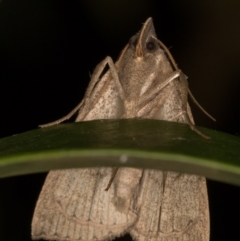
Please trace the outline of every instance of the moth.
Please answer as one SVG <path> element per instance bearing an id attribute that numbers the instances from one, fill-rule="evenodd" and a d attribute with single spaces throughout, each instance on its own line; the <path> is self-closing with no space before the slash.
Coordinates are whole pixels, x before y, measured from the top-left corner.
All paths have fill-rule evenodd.
<path id="1" fill-rule="evenodd" d="M 35 208 L 32 224 L 32 239 L 39 239 L 69 241 L 103 241 L 110 240 L 128 233 L 137 241 L 209 241 L 209 214 L 207 190 L 205 178 L 200 176 L 163 171 L 137 168 L 103 168 L 88 168 L 50 171 L 46 179 Z M 147 118 L 187 123 L 195 131 L 204 137 L 209 138 L 195 128 L 187 94 L 191 95 L 185 75 L 178 68 L 169 51 L 157 37 L 154 28 L 152 18 L 148 18 L 138 33 L 132 37 L 123 50 L 118 60 L 114 63 L 111 57 L 106 57 L 95 69 L 84 97 L 80 104 L 66 116 L 42 127 L 60 123 L 68 119 L 78 111 L 76 121 L 85 121 L 97 119 L 134 118 Z M 104 73 L 105 65 L 109 66 L 109 70 Z"/>

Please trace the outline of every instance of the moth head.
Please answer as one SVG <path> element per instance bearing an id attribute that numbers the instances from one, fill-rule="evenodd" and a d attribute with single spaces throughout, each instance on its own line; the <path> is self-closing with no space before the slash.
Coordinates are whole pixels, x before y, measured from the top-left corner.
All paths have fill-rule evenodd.
<path id="1" fill-rule="evenodd" d="M 157 38 L 154 27 L 152 18 L 148 18 L 143 25 L 141 29 L 137 34 L 130 38 L 129 42 L 122 52 L 118 61 L 118 65 L 119 65 L 122 72 L 126 70 L 126 68 L 128 72 L 134 72 L 139 71 L 143 72 L 145 69 L 145 73 L 152 73 L 160 68 L 162 72 L 168 71 L 170 64 L 166 52 L 161 43 Z M 120 67 L 124 66 L 124 70 Z"/>
<path id="2" fill-rule="evenodd" d="M 133 96 L 133 90 L 140 95 L 145 92 L 154 81 L 160 82 L 165 80 L 171 74 L 173 70 L 168 58 L 166 54 L 166 50 L 161 43 L 157 38 L 154 27 L 153 23 L 152 18 L 148 18 L 144 24 L 139 32 L 131 38 L 127 46 L 123 50 L 117 63 L 118 75 L 121 82 L 127 94 L 125 95 Z"/>
<path id="3" fill-rule="evenodd" d="M 131 47 L 135 49 L 135 53 L 136 57 L 144 57 L 144 54 L 148 52 L 153 52 L 157 49 L 158 45 L 156 38 L 156 35 L 153 23 L 152 18 L 148 18 L 146 22 L 144 24 L 142 28 L 139 33 L 131 38 L 129 43 Z"/>
<path id="4" fill-rule="evenodd" d="M 150 66 L 154 67 L 154 66 L 159 64 L 159 62 L 169 62 L 166 58 L 165 51 L 160 42 L 157 38 L 154 27 L 152 18 L 148 18 L 144 24 L 139 32 L 131 38 L 130 39 L 126 50 L 125 57 L 134 61 L 137 61 L 134 63 L 139 64 L 142 62 L 147 62 Z"/>

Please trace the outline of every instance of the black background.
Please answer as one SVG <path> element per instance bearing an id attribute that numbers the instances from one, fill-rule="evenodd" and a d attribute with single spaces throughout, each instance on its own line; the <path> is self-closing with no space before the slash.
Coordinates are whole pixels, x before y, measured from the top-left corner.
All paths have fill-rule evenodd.
<path id="1" fill-rule="evenodd" d="M 115 60 L 132 35 L 139 31 L 143 22 L 152 15 L 158 36 L 170 49 L 179 66 L 189 78 L 189 84 L 192 91 L 200 103 L 217 119 L 216 123 L 212 122 L 193 105 L 193 113 L 197 124 L 203 126 L 239 136 L 240 130 L 239 124 L 240 52 L 240 2 L 236 0 L 203 0 L 199 1 L 185 0 L 127 0 L 84 0 L 80 1 L 72 0 L 17 0 L 13 1 L 1 0 L 0 5 L 0 138 L 36 128 L 38 124 L 46 123 L 57 119 L 68 113 L 82 98 L 94 68 L 105 56 L 109 55 Z M 34 206 L 45 176 L 44 174 L 37 174 L 0 179 L 0 240 L 30 240 L 30 225 Z M 220 240 L 240 240 L 239 225 L 240 207 L 240 188 L 231 185 L 209 181 L 208 185 L 211 217 L 211 241 Z"/>

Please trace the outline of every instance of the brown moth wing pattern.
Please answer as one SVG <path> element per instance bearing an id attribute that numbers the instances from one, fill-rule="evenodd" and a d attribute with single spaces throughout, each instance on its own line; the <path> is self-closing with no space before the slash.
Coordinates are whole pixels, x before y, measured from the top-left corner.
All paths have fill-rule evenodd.
<path id="1" fill-rule="evenodd" d="M 33 228 L 33 238 L 36 239 L 42 238 L 52 240 L 76 241 L 83 240 L 87 241 L 94 240 L 108 240 L 126 233 L 136 220 L 137 216 L 130 209 L 125 213 L 118 210 L 112 201 L 115 196 L 114 188 L 104 191 L 111 177 L 112 172 L 112 168 L 91 168 L 89 169 L 75 169 L 51 171 L 48 175 L 42 190 L 36 207 L 32 224 Z"/>
<path id="2" fill-rule="evenodd" d="M 181 174 L 172 172 L 163 172 L 152 170 L 144 170 L 144 173 L 142 181 L 142 189 L 145 192 L 139 198 L 136 205 L 139 209 L 137 213 L 138 215 L 138 221 L 130 231 L 130 233 L 134 240 L 143 241 L 174 241 L 197 240 L 202 241 L 209 240 L 208 200 L 206 190 L 206 182 L 205 178 L 194 175 Z"/>
<path id="3" fill-rule="evenodd" d="M 110 119 L 121 118 L 123 111 L 123 103 L 121 98 L 119 94 L 118 87 L 116 84 L 117 80 L 114 79 L 119 77 L 113 73 L 117 73 L 116 67 L 110 57 L 106 57 L 95 69 L 90 82 L 86 93 L 84 98 L 84 102 L 82 107 L 79 111 L 78 115 L 75 121 L 78 122 L 78 121 L 100 119 Z M 103 76 L 100 80 L 100 75 L 101 75 L 106 65 L 108 65 L 110 68 Z"/>
<path id="4" fill-rule="evenodd" d="M 205 178 L 194 175 L 183 174 L 153 170 L 143 170 L 135 168 L 119 168 L 108 191 L 104 191 L 108 185 L 113 173 L 113 168 L 92 168 L 55 171 L 49 173 L 42 190 L 36 206 L 32 224 L 32 239 L 67 240 L 72 241 L 109 240 L 129 232 L 136 241 L 209 241 L 209 219 L 206 183 Z M 124 118 L 148 118 L 189 123 L 188 117 L 194 125 L 190 108 L 186 98 L 188 88 L 187 83 L 177 79 L 180 75 L 178 69 L 172 67 L 163 49 L 159 47 L 151 17 L 145 23 L 139 33 L 133 37 L 123 51 L 118 61 L 114 64 L 109 56 L 99 64 L 94 72 L 81 106 L 76 121 L 83 121 L 95 119 Z M 105 65 L 109 64 L 110 69 L 100 78 Z"/>
<path id="5" fill-rule="evenodd" d="M 50 171 L 46 179 L 35 208 L 32 224 L 32 239 L 63 240 L 68 240 L 75 241 L 82 240 L 86 241 L 95 240 L 107 240 L 122 235 L 127 232 L 136 220 L 138 216 L 130 211 L 127 213 L 123 213 L 118 210 L 112 201 L 116 195 L 113 189 L 105 191 L 112 174 L 112 168 L 96 168 L 94 169 L 78 169 Z M 119 118 L 119 106 L 121 106 L 120 99 L 114 81 L 108 77 L 112 74 L 108 70 L 99 82 L 98 77 L 105 65 L 107 58 L 96 67 L 88 89 L 84 99 L 76 121 L 85 120 L 100 119 Z"/>

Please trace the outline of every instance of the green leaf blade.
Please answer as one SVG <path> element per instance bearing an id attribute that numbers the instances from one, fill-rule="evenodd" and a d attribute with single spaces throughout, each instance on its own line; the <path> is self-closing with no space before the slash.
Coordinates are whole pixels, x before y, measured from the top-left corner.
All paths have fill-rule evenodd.
<path id="1" fill-rule="evenodd" d="M 5 177 L 15 175 L 47 171 L 53 169 L 107 166 L 127 166 L 145 168 L 151 168 L 202 175 L 212 179 L 230 183 L 240 185 L 240 138 L 203 128 L 198 128 L 204 133 L 211 137 L 211 140 L 207 140 L 190 130 L 189 126 L 185 124 L 155 120 L 130 120 L 98 120 L 59 125 L 42 129 L 38 129 L 10 137 L 0 139 L 0 177 Z"/>

